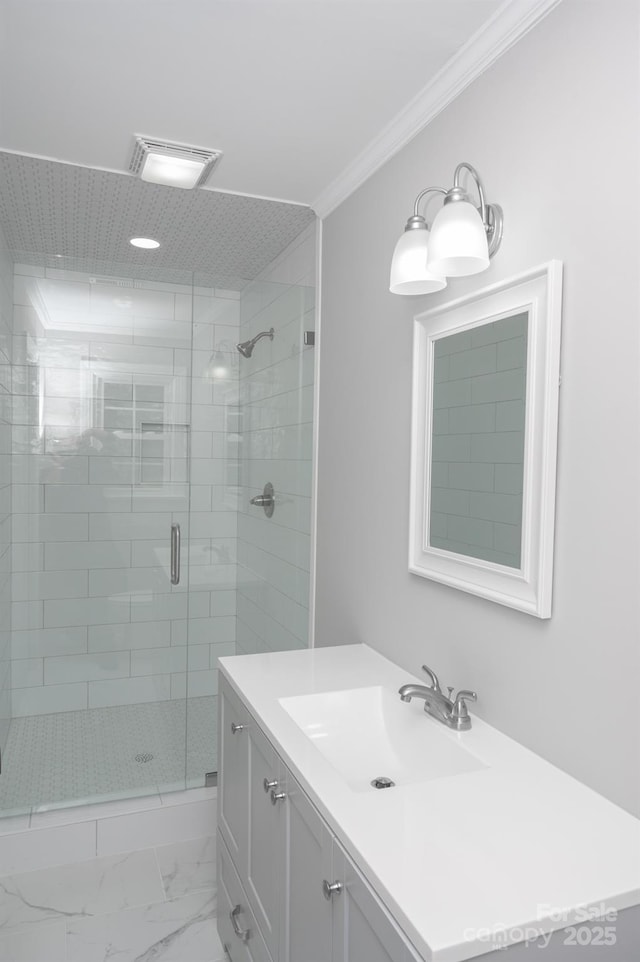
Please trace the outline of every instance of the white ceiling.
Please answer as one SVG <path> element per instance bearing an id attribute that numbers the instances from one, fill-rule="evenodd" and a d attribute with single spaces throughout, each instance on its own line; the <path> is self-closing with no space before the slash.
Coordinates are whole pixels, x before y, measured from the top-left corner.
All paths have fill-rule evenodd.
<path id="1" fill-rule="evenodd" d="M 0 0 L 0 149 L 122 172 L 127 170 L 134 133 L 222 149 L 225 155 L 210 180 L 211 189 L 311 204 L 504 3 L 499 0 Z"/>
<path id="2" fill-rule="evenodd" d="M 196 283 L 239 290 L 260 272 L 315 219 L 309 207 L 213 191 L 185 190 L 145 183 L 136 177 L 0 151 L 0 222 L 7 244 L 17 260 L 40 264 L 45 256 L 46 266 L 104 274 L 135 272 L 136 276 L 189 283 L 173 274 L 191 270 L 208 276 Z M 150 251 L 133 248 L 128 241 L 133 236 L 149 236 L 161 242 L 160 249 Z M 36 253 L 36 260 L 26 255 Z"/>

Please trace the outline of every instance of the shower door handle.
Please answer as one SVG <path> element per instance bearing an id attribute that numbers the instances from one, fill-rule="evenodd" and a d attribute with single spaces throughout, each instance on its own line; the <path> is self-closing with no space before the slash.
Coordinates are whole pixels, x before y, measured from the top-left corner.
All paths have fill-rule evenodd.
<path id="1" fill-rule="evenodd" d="M 170 576 L 172 585 L 178 585 L 180 581 L 180 553 L 181 549 L 180 538 L 180 525 L 177 523 L 171 523 L 170 548 Z"/>

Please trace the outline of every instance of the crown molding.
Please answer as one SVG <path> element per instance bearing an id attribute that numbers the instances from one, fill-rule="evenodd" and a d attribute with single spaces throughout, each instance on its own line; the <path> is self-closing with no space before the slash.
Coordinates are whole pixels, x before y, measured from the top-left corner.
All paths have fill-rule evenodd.
<path id="1" fill-rule="evenodd" d="M 432 79 L 394 118 L 342 172 L 325 188 L 311 205 L 320 218 L 326 217 L 385 163 L 421 131 L 467 87 L 551 11 L 562 0 L 507 0 L 479 30 L 478 30 Z"/>

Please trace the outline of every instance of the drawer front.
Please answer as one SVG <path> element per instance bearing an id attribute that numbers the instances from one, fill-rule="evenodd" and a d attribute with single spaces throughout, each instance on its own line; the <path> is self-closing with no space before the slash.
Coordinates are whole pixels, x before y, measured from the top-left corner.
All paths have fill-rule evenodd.
<path id="1" fill-rule="evenodd" d="M 222 836 L 219 831 L 217 843 L 218 881 L 218 931 L 228 962 L 272 962 L 271 957 L 266 947 Z"/>

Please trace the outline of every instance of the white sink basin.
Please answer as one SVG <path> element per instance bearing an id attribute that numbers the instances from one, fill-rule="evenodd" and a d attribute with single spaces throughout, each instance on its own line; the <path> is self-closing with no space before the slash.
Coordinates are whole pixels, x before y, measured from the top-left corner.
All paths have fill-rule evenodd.
<path id="1" fill-rule="evenodd" d="M 389 778 L 398 786 L 476 771 L 488 767 L 464 747 L 465 733 L 453 733 L 425 714 L 422 701 L 415 699 L 410 703 L 402 703 L 398 694 L 379 686 L 282 698 L 278 702 L 354 791 L 373 791 L 372 780 L 381 777 Z"/>

